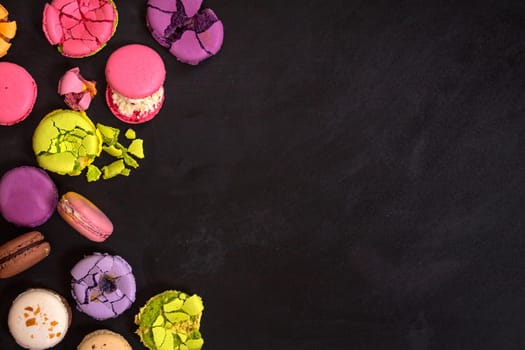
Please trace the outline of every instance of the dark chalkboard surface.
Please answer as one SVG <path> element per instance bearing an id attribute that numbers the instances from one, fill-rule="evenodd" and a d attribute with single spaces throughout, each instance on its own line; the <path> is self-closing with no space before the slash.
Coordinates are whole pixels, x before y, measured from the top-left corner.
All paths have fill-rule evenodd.
<path id="1" fill-rule="evenodd" d="M 36 165 L 31 146 L 31 134 L 42 117 L 53 109 L 66 107 L 56 92 L 57 81 L 67 69 L 78 66 L 86 78 L 96 80 L 100 91 L 105 91 L 104 66 L 109 54 L 124 44 L 143 43 L 158 51 L 167 66 L 166 103 L 155 120 L 134 128 L 144 141 L 146 157 L 133 175 L 89 184 L 83 178 L 50 174 L 61 192 L 78 191 L 104 210 L 116 225 L 114 235 L 103 244 L 92 243 L 73 231 L 57 214 L 39 228 L 53 245 L 49 258 L 21 275 L 0 282 L 0 349 L 18 349 L 7 330 L 6 318 L 11 299 L 28 287 L 49 287 L 70 298 L 69 270 L 83 255 L 98 251 L 122 255 L 133 267 L 137 281 L 137 302 L 120 318 L 99 322 L 75 311 L 69 335 L 56 349 L 75 349 L 85 333 L 106 327 L 124 335 L 136 350 L 143 348 L 134 332 L 133 317 L 148 298 L 170 287 L 201 295 L 206 305 L 202 327 L 206 349 L 409 349 L 522 349 L 525 344 L 525 239 L 522 212 L 525 206 L 525 9 L 524 1 L 343 1 L 205 0 L 204 5 L 213 8 L 225 24 L 225 42 L 220 54 L 195 68 L 178 62 L 150 36 L 145 24 L 145 1 L 116 0 L 121 19 L 115 36 L 100 53 L 85 59 L 66 59 L 47 43 L 40 26 L 44 0 L 2 0 L 20 27 L 10 52 L 2 60 L 20 63 L 34 76 L 40 92 L 31 117 L 16 126 L 0 128 L 0 173 L 20 164 Z M 124 129 L 128 126 L 111 115 L 100 93 L 87 112 L 94 121 Z M 1 243 L 28 230 L 0 221 Z"/>

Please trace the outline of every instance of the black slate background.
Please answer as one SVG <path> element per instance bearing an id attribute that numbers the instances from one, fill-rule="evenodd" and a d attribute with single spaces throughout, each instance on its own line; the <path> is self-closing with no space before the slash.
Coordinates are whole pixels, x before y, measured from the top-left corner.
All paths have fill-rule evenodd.
<path id="1" fill-rule="evenodd" d="M 204 4 L 214 9 L 225 24 L 225 42 L 220 54 L 194 68 L 178 62 L 150 37 L 144 22 L 145 1 L 116 0 L 121 19 L 115 36 L 99 54 L 85 59 L 64 59 L 45 39 L 40 26 L 44 1 L 2 0 L 20 27 L 11 51 L 2 59 L 20 64 L 34 76 L 40 92 L 31 117 L 16 126 L 0 128 L 0 172 L 22 164 L 37 165 L 31 150 L 31 134 L 43 115 L 65 105 L 55 91 L 59 77 L 68 69 L 78 65 L 86 78 L 97 80 L 100 91 L 105 91 L 104 66 L 109 53 L 124 44 L 143 43 L 159 51 L 167 67 L 166 104 L 155 120 L 134 128 L 145 141 L 146 158 L 131 176 L 88 184 L 83 177 L 52 176 L 61 193 L 72 190 L 86 195 L 112 218 L 116 230 L 109 240 L 97 245 L 77 234 L 56 215 L 39 228 L 52 244 L 52 254 L 40 264 L 19 276 L 0 282 L 0 349 L 18 349 L 8 332 L 6 321 L 10 301 L 28 287 L 50 287 L 69 298 L 69 269 L 85 254 L 97 251 L 119 254 L 133 266 L 137 281 L 137 303 L 119 318 L 100 322 L 75 311 L 71 330 L 57 349 L 74 349 L 86 333 L 103 327 L 122 333 L 136 350 L 144 348 L 134 333 L 133 316 L 149 297 L 173 287 L 203 296 L 206 306 L 202 328 L 206 349 L 522 349 L 525 344 L 525 245 L 523 216 L 525 188 L 525 3 L 521 1 L 424 1 L 206 0 Z M 111 116 L 100 93 L 88 111 L 92 120 L 124 129 L 128 126 Z M 26 231 L 0 220 L 1 242 Z"/>

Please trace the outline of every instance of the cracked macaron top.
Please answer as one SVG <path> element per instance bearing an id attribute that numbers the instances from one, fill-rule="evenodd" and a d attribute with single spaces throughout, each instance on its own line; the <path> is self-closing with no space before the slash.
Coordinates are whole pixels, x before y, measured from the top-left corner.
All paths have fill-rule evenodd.
<path id="1" fill-rule="evenodd" d="M 133 275 L 131 266 L 120 256 L 114 256 L 104 253 L 96 253 L 86 257 L 77 263 L 71 271 L 72 279 L 71 285 L 72 289 L 72 295 L 76 302 L 78 310 L 85 313 L 95 319 L 99 320 L 103 320 L 117 317 L 129 308 L 135 300 L 136 288 L 135 279 Z"/>
<path id="2" fill-rule="evenodd" d="M 8 51 L 11 46 L 11 41 L 15 36 L 17 28 L 16 22 L 8 19 L 8 13 L 7 9 L 0 4 L 0 58 L 6 55 Z"/>
<path id="3" fill-rule="evenodd" d="M 33 136 L 33 148 L 38 164 L 45 169 L 65 176 L 65 174 L 75 176 L 80 174 L 84 168 L 91 164 L 100 154 L 102 149 L 102 138 L 98 130 L 85 112 L 69 110 L 55 110 L 44 117 L 35 130 Z"/>
<path id="4" fill-rule="evenodd" d="M 136 332 L 140 337 L 143 344 L 150 350 L 200 350 L 204 343 L 204 341 L 199 330 L 204 306 L 201 297 L 195 294 L 189 295 L 183 292 L 175 290 L 167 290 L 149 299 L 146 304 L 135 317 L 135 324 L 139 326 Z"/>
<path id="5" fill-rule="evenodd" d="M 118 21 L 118 14 L 114 0 L 53 0 L 50 4 L 46 4 L 44 8 L 42 25 L 44 33 L 48 41 L 53 45 L 57 45 L 60 53 L 66 57 L 79 58 L 93 55 L 103 48 L 115 33 Z"/>
<path id="6" fill-rule="evenodd" d="M 223 25 L 213 10 L 207 8 L 199 11 L 203 0 L 148 0 L 146 19 L 147 26 L 155 40 L 161 45 L 169 49 L 170 53 L 176 57 L 179 61 L 192 65 L 196 65 L 202 61 L 218 53 L 222 46 L 224 34 Z"/>
<path id="7" fill-rule="evenodd" d="M 14 63 L 6 62 L 0 62 L 0 125 L 9 126 L 20 122 L 26 119 L 33 109 L 37 96 L 37 86 L 35 81 L 29 72 L 24 68 Z"/>

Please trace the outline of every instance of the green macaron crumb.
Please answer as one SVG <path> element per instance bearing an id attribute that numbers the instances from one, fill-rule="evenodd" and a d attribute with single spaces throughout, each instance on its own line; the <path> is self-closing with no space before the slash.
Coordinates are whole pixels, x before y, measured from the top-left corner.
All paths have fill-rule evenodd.
<path id="1" fill-rule="evenodd" d="M 103 146 L 103 150 L 110 155 L 114 157 L 121 157 L 123 153 L 122 149 L 118 148 L 114 145 L 110 145 L 112 146 Z"/>
<path id="2" fill-rule="evenodd" d="M 120 130 L 109 126 L 98 123 L 97 123 L 96 127 L 97 127 L 101 134 L 103 139 L 103 143 L 108 146 L 111 146 L 117 143 L 119 134 L 120 134 Z"/>
<path id="3" fill-rule="evenodd" d="M 125 137 L 130 140 L 132 140 L 136 138 L 136 133 L 133 129 L 129 128 L 130 129 L 127 129 L 125 133 Z"/>
<path id="4" fill-rule="evenodd" d="M 202 314 L 204 307 L 201 297 L 195 294 L 191 296 L 179 291 L 169 290 L 155 296 L 148 301 L 135 317 L 135 322 L 139 327 L 136 332 L 145 346 L 151 350 L 200 350 L 204 343 L 201 333 L 199 331 Z"/>
<path id="5" fill-rule="evenodd" d="M 86 176 L 88 182 L 92 182 L 96 181 L 100 179 L 102 173 L 100 169 L 96 166 L 91 164 L 92 165 L 88 165 L 87 169 Z"/>
<path id="6" fill-rule="evenodd" d="M 109 179 L 121 174 L 122 172 L 125 168 L 124 161 L 120 159 L 113 162 L 108 165 L 102 167 L 102 175 L 103 179 Z"/>
<path id="7" fill-rule="evenodd" d="M 143 160 L 144 156 L 143 145 L 143 140 L 141 139 L 134 139 L 130 144 L 127 149 L 128 152 L 136 157 Z"/>
<path id="8" fill-rule="evenodd" d="M 131 172 L 131 168 L 138 168 L 139 164 L 135 158 L 144 159 L 143 140 L 141 139 L 136 139 L 136 134 L 134 130 L 128 129 L 124 134 L 127 139 L 132 139 L 131 144 L 127 147 L 120 143 L 118 139 L 120 134 L 120 130 L 116 128 L 98 123 L 97 125 L 97 129 L 103 137 L 102 149 L 109 155 L 118 159 L 118 160 L 102 168 L 102 179 L 109 179 L 118 175 L 129 176 Z"/>

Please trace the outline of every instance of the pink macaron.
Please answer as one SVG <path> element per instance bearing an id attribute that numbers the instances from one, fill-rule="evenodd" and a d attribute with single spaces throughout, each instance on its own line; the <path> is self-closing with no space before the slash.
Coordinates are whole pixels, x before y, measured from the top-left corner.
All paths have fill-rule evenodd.
<path id="1" fill-rule="evenodd" d="M 111 221 L 101 210 L 85 197 L 75 192 L 68 192 L 62 196 L 57 205 L 57 211 L 64 220 L 78 232 L 90 240 L 97 242 L 103 242 L 113 233 L 113 225 Z"/>
<path id="2" fill-rule="evenodd" d="M 112 53 L 107 62 L 105 72 L 107 82 L 106 99 L 111 112 L 120 120 L 131 124 L 137 124 L 147 122 L 157 115 L 164 101 L 164 90 L 163 86 L 166 75 L 165 67 L 162 59 L 156 51 L 144 45 L 136 44 L 123 46 Z"/>
<path id="3" fill-rule="evenodd" d="M 0 125 L 9 126 L 20 122 L 27 118 L 31 112 L 35 103 L 37 95 L 37 86 L 33 78 L 27 70 L 16 64 L 8 62 L 0 62 Z"/>

